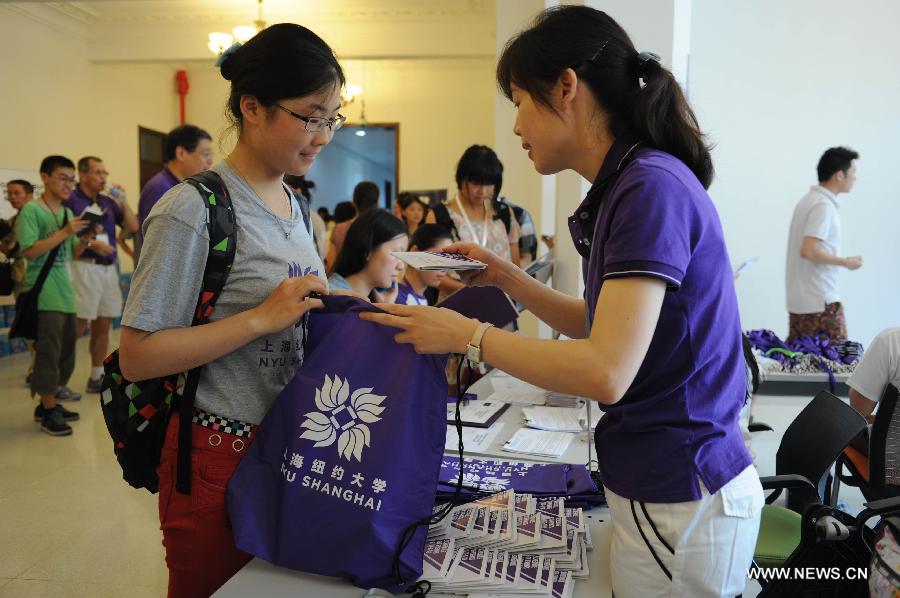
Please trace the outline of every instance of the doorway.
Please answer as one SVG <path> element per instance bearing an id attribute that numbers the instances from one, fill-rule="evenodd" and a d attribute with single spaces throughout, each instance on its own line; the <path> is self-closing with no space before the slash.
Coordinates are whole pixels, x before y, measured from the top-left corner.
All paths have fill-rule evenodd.
<path id="1" fill-rule="evenodd" d="M 148 180 L 161 171 L 165 163 L 165 140 L 166 134 L 161 132 L 139 126 L 139 170 L 140 188 L 142 189 Z"/>
<path id="2" fill-rule="evenodd" d="M 316 184 L 313 199 L 313 208 L 326 207 L 332 214 L 337 203 L 351 200 L 354 187 L 360 182 L 368 180 L 376 183 L 380 190 L 379 204 L 386 209 L 391 209 L 399 178 L 399 123 L 379 123 L 353 124 L 348 123 L 336 132 L 330 144 L 317 158 L 307 178 Z"/>

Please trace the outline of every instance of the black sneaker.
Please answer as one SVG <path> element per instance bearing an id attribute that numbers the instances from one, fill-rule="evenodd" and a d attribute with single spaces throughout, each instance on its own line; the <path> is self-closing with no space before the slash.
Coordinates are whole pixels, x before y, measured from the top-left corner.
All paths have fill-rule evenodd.
<path id="1" fill-rule="evenodd" d="M 55 399 L 59 401 L 72 401 L 72 402 L 81 400 L 82 395 L 73 391 L 65 386 L 60 386 L 57 390 L 55 394 Z"/>
<path id="2" fill-rule="evenodd" d="M 102 374 L 96 379 L 89 378 L 87 382 L 86 389 L 86 393 L 100 393 L 102 390 L 102 384 L 104 379 L 104 375 Z"/>
<path id="3" fill-rule="evenodd" d="M 60 410 L 62 414 L 63 420 L 67 422 L 72 421 L 76 421 L 80 419 L 79 413 L 65 409 L 62 405 L 57 405 L 54 409 Z M 49 412 L 39 403 L 35 409 L 34 414 L 34 421 L 41 422 L 45 414 Z"/>
<path id="4" fill-rule="evenodd" d="M 62 411 L 58 408 L 46 412 L 42 418 L 40 427 L 41 431 L 52 436 L 67 436 L 72 434 L 72 428 L 64 422 Z"/>

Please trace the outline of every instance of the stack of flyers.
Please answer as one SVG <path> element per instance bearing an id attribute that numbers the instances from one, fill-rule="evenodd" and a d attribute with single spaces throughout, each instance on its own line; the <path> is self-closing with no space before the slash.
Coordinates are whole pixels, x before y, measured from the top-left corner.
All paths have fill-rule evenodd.
<path id="1" fill-rule="evenodd" d="M 538 498 L 508 490 L 453 508 L 445 519 L 431 526 L 425 546 L 423 579 L 429 581 L 435 594 L 479 598 L 526 595 L 571 598 L 576 580 L 589 576 L 587 557 L 587 525 L 581 508 L 565 508 L 564 497 Z"/>
<path id="2" fill-rule="evenodd" d="M 440 270 L 444 271 L 449 270 L 457 271 L 474 270 L 481 270 L 486 268 L 487 264 L 467 257 L 461 254 L 451 254 L 440 252 L 392 252 L 393 256 L 401 260 L 413 268 L 418 270 L 429 271 Z"/>

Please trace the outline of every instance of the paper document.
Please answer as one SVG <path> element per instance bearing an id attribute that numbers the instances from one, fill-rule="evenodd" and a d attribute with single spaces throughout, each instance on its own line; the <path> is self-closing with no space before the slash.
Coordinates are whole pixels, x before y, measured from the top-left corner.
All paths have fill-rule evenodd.
<path id="1" fill-rule="evenodd" d="M 502 447 L 502 451 L 553 457 L 559 457 L 565 452 L 574 436 L 570 433 L 545 431 L 526 428 L 520 428 Z"/>
<path id="2" fill-rule="evenodd" d="M 464 449 L 467 454 L 471 452 L 485 453 L 500 433 L 504 427 L 504 423 L 498 422 L 487 428 L 463 427 L 463 437 Z M 459 437 L 455 426 L 448 424 L 447 429 L 445 445 L 445 451 L 454 452 L 458 450 L 458 441 Z"/>
<path id="3" fill-rule="evenodd" d="M 496 391 L 488 397 L 492 401 L 512 404 L 533 405 L 544 405 L 546 401 L 546 391 L 541 390 L 529 391 L 521 391 L 513 389 L 510 390 Z"/>
<path id="4" fill-rule="evenodd" d="M 451 254 L 432 252 L 392 252 L 392 255 L 404 262 L 411 267 L 418 270 L 448 270 L 453 271 L 482 270 L 486 268 L 488 264 L 475 260 L 471 259 L 461 254 Z"/>
<path id="5" fill-rule="evenodd" d="M 581 433 L 582 429 L 580 418 L 582 412 L 581 408 L 548 407 L 536 406 L 525 406 L 522 410 L 528 427 L 540 430 Z"/>
<path id="6" fill-rule="evenodd" d="M 80 215 L 80 217 L 86 220 L 93 225 L 103 225 L 104 216 L 103 209 L 97 204 L 92 204 L 86 208 Z"/>
<path id="7" fill-rule="evenodd" d="M 759 257 L 754 257 L 745 261 L 738 266 L 734 271 L 734 276 L 738 275 L 748 268 L 752 264 L 759 260 Z"/>
<path id="8" fill-rule="evenodd" d="M 546 402 L 548 391 L 534 385 L 512 377 L 504 372 L 498 371 L 491 374 L 490 381 L 495 392 L 488 397 L 492 400 L 518 404 L 544 405 Z"/>

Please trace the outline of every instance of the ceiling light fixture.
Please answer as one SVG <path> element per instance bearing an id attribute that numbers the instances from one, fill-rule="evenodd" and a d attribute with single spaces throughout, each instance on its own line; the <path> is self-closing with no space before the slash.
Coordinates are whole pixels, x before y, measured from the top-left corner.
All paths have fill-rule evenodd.
<path id="1" fill-rule="evenodd" d="M 253 23 L 253 25 L 240 25 L 233 28 L 232 33 L 216 32 L 212 32 L 208 34 L 208 47 L 214 54 L 219 55 L 229 47 L 236 41 L 242 44 L 248 41 L 259 32 L 266 28 L 267 24 L 263 18 L 263 0 L 258 0 L 258 17 Z"/>
<path id="2" fill-rule="evenodd" d="M 347 83 L 341 93 L 341 98 L 345 105 L 353 103 L 356 98 L 362 94 L 363 89 L 358 85 L 351 83 Z"/>

